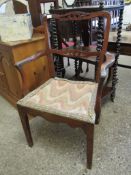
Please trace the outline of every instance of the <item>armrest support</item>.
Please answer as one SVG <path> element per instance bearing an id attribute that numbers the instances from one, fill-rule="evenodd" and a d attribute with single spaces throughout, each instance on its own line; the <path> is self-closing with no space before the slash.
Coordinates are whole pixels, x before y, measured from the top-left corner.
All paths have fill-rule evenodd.
<path id="1" fill-rule="evenodd" d="M 99 122 L 99 118 L 101 110 L 101 103 L 102 93 L 104 86 L 105 79 L 108 73 L 108 69 L 114 64 L 115 60 L 115 56 L 112 54 L 107 53 L 106 56 L 106 60 L 101 66 L 101 75 L 99 85 L 98 84 L 97 96 L 95 108 L 96 114 L 97 114 L 96 119 L 96 124 L 100 123 Z"/>
<path id="2" fill-rule="evenodd" d="M 107 53 L 106 56 L 106 60 L 101 66 L 101 77 L 104 78 L 106 77 L 108 73 L 108 69 L 114 64 L 115 60 L 115 56 L 112 54 Z"/>

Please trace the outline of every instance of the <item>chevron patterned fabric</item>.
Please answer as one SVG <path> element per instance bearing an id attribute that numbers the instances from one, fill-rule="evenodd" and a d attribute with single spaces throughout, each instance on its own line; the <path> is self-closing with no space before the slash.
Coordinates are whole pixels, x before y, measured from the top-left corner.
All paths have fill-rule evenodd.
<path id="1" fill-rule="evenodd" d="M 82 121 L 94 124 L 95 122 L 95 113 L 94 109 L 96 100 L 96 96 L 98 84 L 93 82 L 73 81 L 65 79 L 57 78 L 52 78 L 35 90 L 19 101 L 18 102 L 19 105 L 24 106 L 44 112 L 48 112 L 48 113 L 57 115 L 70 118 L 76 120 Z"/>

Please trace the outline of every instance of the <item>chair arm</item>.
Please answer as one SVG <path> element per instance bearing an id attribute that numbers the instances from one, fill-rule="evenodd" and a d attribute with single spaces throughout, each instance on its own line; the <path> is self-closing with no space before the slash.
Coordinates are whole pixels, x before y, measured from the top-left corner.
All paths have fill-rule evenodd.
<path id="1" fill-rule="evenodd" d="M 44 51 L 40 51 L 35 54 L 31 56 L 26 58 L 23 60 L 16 63 L 15 66 L 18 70 L 21 70 L 22 66 L 26 64 L 35 60 L 36 60 L 42 56 L 45 56 L 46 54 L 46 52 Z"/>
<path id="2" fill-rule="evenodd" d="M 107 53 L 106 56 L 106 60 L 101 66 L 101 77 L 104 78 L 106 77 L 108 73 L 108 69 L 114 64 L 115 60 L 115 56 L 112 54 Z"/>

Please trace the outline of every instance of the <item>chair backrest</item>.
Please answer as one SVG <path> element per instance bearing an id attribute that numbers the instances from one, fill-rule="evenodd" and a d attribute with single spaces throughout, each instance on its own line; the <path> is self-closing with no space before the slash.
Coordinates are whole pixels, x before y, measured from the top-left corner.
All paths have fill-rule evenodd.
<path id="1" fill-rule="evenodd" d="M 96 56 L 98 61 L 98 70 L 97 68 L 98 73 L 96 79 L 97 83 L 99 81 L 99 77 L 101 66 L 102 62 L 103 64 L 105 54 L 107 50 L 109 33 L 110 29 L 110 24 L 111 18 L 109 13 L 104 11 L 98 12 L 89 13 L 74 11 L 75 12 L 71 12 L 64 14 L 61 15 L 57 14 L 52 15 L 52 18 L 56 20 L 57 31 L 57 35 L 59 44 L 59 48 L 57 49 L 61 49 L 62 47 L 62 43 L 64 40 L 62 37 L 60 24 L 64 22 L 66 22 L 67 26 L 65 27 L 68 28 L 68 24 L 71 23 L 72 23 L 73 30 L 72 31 L 72 37 L 74 44 L 74 48 L 76 49 L 74 52 L 74 56 L 72 53 L 72 57 L 86 57 Z M 90 51 L 88 47 L 87 46 L 86 39 L 89 35 L 88 30 L 88 21 L 90 21 L 94 19 L 98 18 L 99 23 L 98 21 L 97 36 L 97 47 L 95 48 L 90 47 L 91 49 Z M 82 50 L 78 49 L 81 48 L 82 48 Z M 81 46 L 85 46 L 85 47 L 81 47 Z"/>

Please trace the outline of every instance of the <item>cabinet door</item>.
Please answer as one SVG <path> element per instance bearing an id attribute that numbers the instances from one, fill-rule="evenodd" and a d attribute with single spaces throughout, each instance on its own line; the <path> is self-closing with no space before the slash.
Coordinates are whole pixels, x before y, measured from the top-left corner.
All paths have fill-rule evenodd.
<path id="1" fill-rule="evenodd" d="M 8 93 L 8 85 L 6 77 L 6 73 L 5 73 L 3 64 L 4 56 L 2 52 L 0 52 L 0 89 L 3 91 L 7 91 Z"/>
<path id="2" fill-rule="evenodd" d="M 10 96 L 13 96 L 19 99 L 20 97 L 21 99 L 21 94 L 20 83 L 18 77 L 17 72 L 13 63 L 12 62 L 12 55 L 10 51 L 6 52 L 8 53 L 4 53 L 3 63 L 3 67 L 6 75 L 6 78 L 8 86 L 8 93 L 12 95 Z"/>
<path id="3" fill-rule="evenodd" d="M 48 62 L 46 58 L 46 56 L 44 56 L 40 58 L 23 66 L 23 70 L 25 74 L 26 80 L 26 85 L 28 90 L 31 91 L 36 88 L 42 84 L 50 78 L 49 71 Z M 26 58 L 27 57 L 31 56 L 41 50 L 46 50 L 46 45 L 44 39 L 40 39 L 42 40 L 37 40 L 33 42 L 29 42 L 18 46 L 13 48 L 13 55 L 14 61 L 15 63 Z M 21 82 L 21 77 L 19 77 L 19 82 Z"/>

